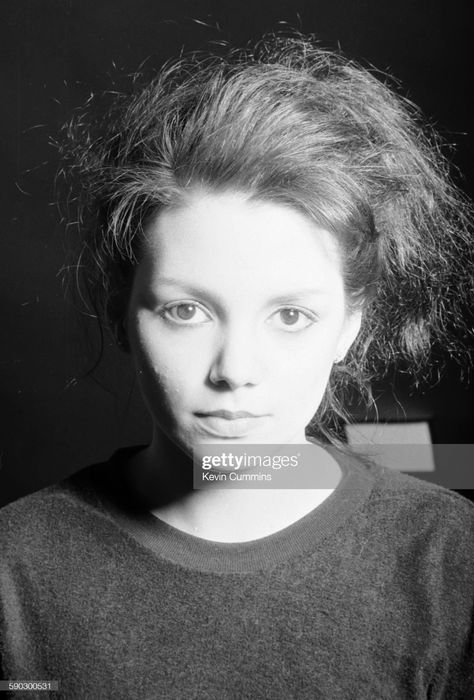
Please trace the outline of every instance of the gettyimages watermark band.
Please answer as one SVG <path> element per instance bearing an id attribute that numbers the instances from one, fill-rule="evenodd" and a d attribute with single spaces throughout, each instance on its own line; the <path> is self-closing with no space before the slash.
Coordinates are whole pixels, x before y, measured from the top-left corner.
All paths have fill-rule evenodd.
<path id="1" fill-rule="evenodd" d="M 203 489 L 211 485 L 219 486 L 223 488 L 314 488 L 325 489 L 334 488 L 337 484 L 338 474 L 334 469 L 334 463 L 329 454 L 315 445 L 307 443 L 286 445 L 276 444 L 228 444 L 203 444 L 194 451 L 193 460 L 193 489 Z M 315 457 L 319 467 L 315 470 Z"/>
<path id="2" fill-rule="evenodd" d="M 202 444 L 195 449 L 193 455 L 193 488 L 198 490 L 210 487 L 219 488 L 334 489 L 340 481 L 340 472 L 334 461 L 341 462 L 334 448 L 323 448 L 312 443 L 296 444 Z M 383 467 L 415 475 L 448 488 L 461 490 L 474 488 L 474 444 L 358 444 L 350 446 L 351 455 L 356 454 Z"/>

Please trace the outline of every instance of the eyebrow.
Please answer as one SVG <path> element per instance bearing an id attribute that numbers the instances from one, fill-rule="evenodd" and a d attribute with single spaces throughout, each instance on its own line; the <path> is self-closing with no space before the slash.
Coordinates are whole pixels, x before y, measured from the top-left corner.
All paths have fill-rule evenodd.
<path id="1" fill-rule="evenodd" d="M 210 291 L 195 285 L 191 285 L 184 281 L 178 278 L 168 277 L 161 277 L 156 282 L 156 286 L 173 286 L 178 287 L 184 291 L 191 294 L 195 294 L 204 298 L 210 299 L 214 299 L 214 295 Z M 303 289 L 290 290 L 286 293 L 280 294 L 270 300 L 271 304 L 288 302 L 292 299 L 296 299 L 309 296 L 327 296 L 327 291 L 323 289 L 313 288 L 301 288 Z"/>

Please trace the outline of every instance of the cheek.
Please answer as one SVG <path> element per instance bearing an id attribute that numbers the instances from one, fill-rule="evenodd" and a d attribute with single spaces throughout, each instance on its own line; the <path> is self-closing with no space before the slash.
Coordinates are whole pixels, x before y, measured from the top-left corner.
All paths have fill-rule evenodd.
<path id="1" fill-rule="evenodd" d="M 313 356 L 306 362 L 299 361 L 292 372 L 288 372 L 286 382 L 288 394 L 292 403 L 303 404 L 307 405 L 319 400 L 326 387 L 332 367 L 332 363 L 329 358 L 324 358 Z"/>
<path id="2" fill-rule="evenodd" d="M 159 338 L 154 330 L 150 331 L 146 324 L 138 325 L 131 344 L 135 364 L 142 393 L 151 410 L 155 412 L 158 407 L 172 413 L 181 404 L 186 404 L 189 394 L 193 393 L 200 380 L 200 372 L 197 366 L 197 358 L 190 348 L 190 343 L 172 343 L 164 332 Z"/>
<path id="3" fill-rule="evenodd" d="M 164 379 L 172 374 L 173 364 L 174 349 L 163 337 L 157 330 L 154 324 L 149 321 L 148 314 L 139 312 L 131 329 L 131 347 L 137 369 L 141 372 L 145 372 L 151 377 L 155 376 Z"/>
<path id="4" fill-rule="evenodd" d="M 318 334 L 314 341 L 286 358 L 286 362 L 277 367 L 273 368 L 274 381 L 281 397 L 291 412 L 308 414 L 311 418 L 316 411 L 320 403 L 328 382 L 334 359 L 335 344 L 331 340 L 320 338 Z"/>
<path id="5" fill-rule="evenodd" d="M 282 353 L 275 352 L 274 356 L 279 358 L 277 362 L 278 367 L 274 366 L 274 371 L 293 378 L 299 385 L 309 385 L 320 381 L 321 376 L 326 376 L 333 363 L 339 336 L 335 329 L 326 325 L 318 328 L 304 336 L 295 338 L 295 342 L 291 345 L 287 343 Z"/>

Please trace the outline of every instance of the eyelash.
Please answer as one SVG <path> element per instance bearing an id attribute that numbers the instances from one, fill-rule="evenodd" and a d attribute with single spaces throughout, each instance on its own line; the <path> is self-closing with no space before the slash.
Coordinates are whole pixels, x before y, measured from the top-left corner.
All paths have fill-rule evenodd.
<path id="1" fill-rule="evenodd" d="M 295 333 L 304 330 L 317 321 L 317 316 L 314 312 L 310 312 L 309 310 L 300 308 L 296 306 L 285 306 L 287 307 L 282 307 L 273 313 L 270 317 L 270 319 L 281 313 L 285 311 L 295 311 L 301 316 L 305 317 L 307 321 L 303 327 L 294 328 L 292 324 L 282 324 L 286 327 L 279 328 L 285 332 Z"/>
<path id="2" fill-rule="evenodd" d="M 200 305 L 195 302 L 189 301 L 182 301 L 182 302 L 170 304 L 171 305 L 166 306 L 160 310 L 160 314 L 164 319 L 172 322 L 178 325 L 183 325 L 187 326 L 194 325 L 201 325 L 209 321 L 205 321 L 191 323 L 187 323 L 185 319 L 178 319 L 168 315 L 172 310 L 180 307 L 191 306 L 199 310 L 208 317 L 209 320 L 211 320 L 211 318 L 207 312 Z"/>
<path id="3" fill-rule="evenodd" d="M 177 325 L 186 326 L 199 326 L 209 322 L 212 318 L 205 309 L 199 304 L 193 301 L 182 301 L 180 302 L 171 304 L 162 308 L 159 313 L 166 320 Z M 267 321 L 268 324 L 271 319 L 285 311 L 295 311 L 308 320 L 303 327 L 293 328 L 293 324 L 284 324 L 279 328 L 284 332 L 295 333 L 305 329 L 317 321 L 318 317 L 314 312 L 295 306 L 285 306 L 272 313 Z M 199 310 L 206 316 L 208 320 L 195 322 L 190 319 L 191 323 L 188 323 L 186 319 L 178 319 L 170 314 L 175 309 L 187 306 Z"/>

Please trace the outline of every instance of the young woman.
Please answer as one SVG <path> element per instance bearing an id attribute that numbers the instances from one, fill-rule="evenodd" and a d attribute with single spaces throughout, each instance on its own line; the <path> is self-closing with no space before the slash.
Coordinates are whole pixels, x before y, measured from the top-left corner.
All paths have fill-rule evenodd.
<path id="1" fill-rule="evenodd" d="M 152 444 L 119 450 L 107 463 L 88 467 L 71 478 L 6 506 L 0 515 L 1 661 L 6 679 L 59 681 L 59 698 L 474 698 L 471 616 L 474 597 L 473 505 L 454 493 L 360 460 L 337 443 L 333 427 L 343 412 L 343 391 L 351 380 L 363 390 L 375 369 L 399 358 L 419 370 L 432 342 L 446 341 L 450 325 L 462 326 L 460 308 L 471 281 L 457 261 L 469 252 L 468 208 L 447 178 L 444 161 L 419 126 L 415 110 L 370 73 L 304 38 L 273 38 L 251 51 L 207 58 L 193 56 L 167 65 L 152 84 L 119 101 L 94 132 L 80 117 L 71 130 L 73 172 L 82 189 L 79 265 L 99 318 L 133 362 L 154 425 Z M 315 473 L 330 475 L 323 488 L 193 488 L 192 456 L 198 448 L 309 445 Z"/>

